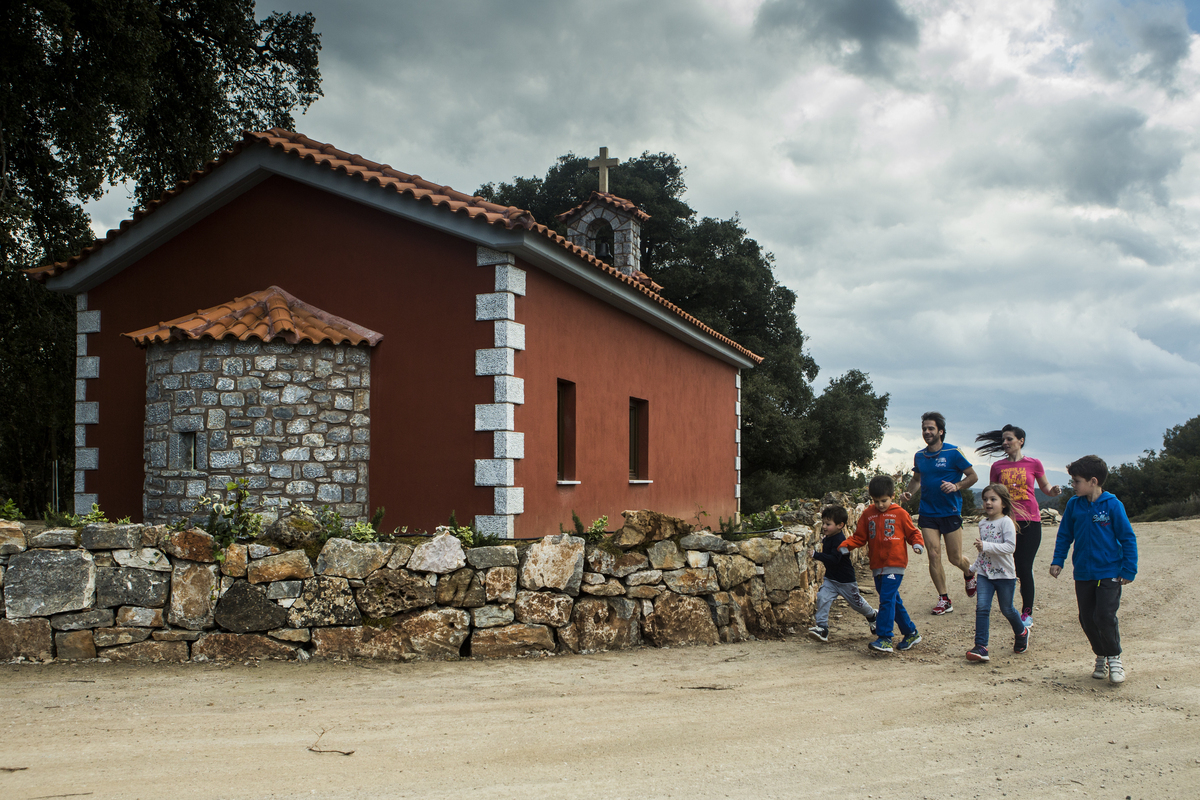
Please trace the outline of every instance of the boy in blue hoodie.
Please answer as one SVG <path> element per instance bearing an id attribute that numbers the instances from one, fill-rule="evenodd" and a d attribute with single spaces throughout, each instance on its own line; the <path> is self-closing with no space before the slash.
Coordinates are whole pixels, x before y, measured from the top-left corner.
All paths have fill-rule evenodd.
<path id="1" fill-rule="evenodd" d="M 1135 535 L 1122 504 L 1113 494 L 1102 491 L 1108 472 L 1105 462 L 1095 455 L 1088 455 L 1067 466 L 1075 496 L 1069 500 L 1058 529 L 1050 576 L 1056 578 L 1060 575 L 1069 548 L 1074 546 L 1072 560 L 1080 622 L 1096 656 L 1093 677 L 1102 680 L 1107 676 L 1113 684 L 1125 681 L 1117 615 L 1123 586 L 1133 582 L 1137 571 L 1137 548 Z"/>

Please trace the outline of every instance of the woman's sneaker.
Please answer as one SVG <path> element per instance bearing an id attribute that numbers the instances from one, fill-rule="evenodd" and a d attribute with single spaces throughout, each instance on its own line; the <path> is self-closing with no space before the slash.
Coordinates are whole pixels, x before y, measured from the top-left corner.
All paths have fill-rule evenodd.
<path id="1" fill-rule="evenodd" d="M 1107 657 L 1108 676 L 1111 683 L 1117 684 L 1125 682 L 1125 673 L 1120 655 Z"/>
<path id="2" fill-rule="evenodd" d="M 1104 656 L 1097 656 L 1095 662 L 1094 670 L 1091 676 L 1096 679 L 1102 680 L 1108 676 L 1108 659 Z"/>
<path id="3" fill-rule="evenodd" d="M 891 640 L 880 637 L 868 645 L 869 649 L 875 652 L 889 654 L 893 653 L 893 646 Z"/>
<path id="4" fill-rule="evenodd" d="M 954 611 L 952 603 L 948 597 L 939 597 L 939 598 L 931 613 L 934 615 L 942 615 Z"/>
<path id="5" fill-rule="evenodd" d="M 977 590 L 977 575 L 973 573 L 965 578 L 966 594 L 969 597 L 975 597 Z"/>
<path id="6" fill-rule="evenodd" d="M 990 661 L 987 648 L 980 645 L 976 645 L 966 653 L 966 660 L 973 662 L 986 662 Z"/>
<path id="7" fill-rule="evenodd" d="M 1014 652 L 1019 654 L 1027 651 L 1029 642 L 1030 632 L 1029 628 L 1025 628 L 1023 632 L 1015 637 Z"/>
<path id="8" fill-rule="evenodd" d="M 808 629 L 808 634 L 813 638 L 823 642 L 828 642 L 828 635 L 829 631 L 827 627 L 817 626 L 816 625 Z"/>
<path id="9" fill-rule="evenodd" d="M 1021 613 L 1021 621 L 1026 628 L 1030 628 L 1033 624 L 1032 619 L 1032 608 L 1024 608 Z"/>

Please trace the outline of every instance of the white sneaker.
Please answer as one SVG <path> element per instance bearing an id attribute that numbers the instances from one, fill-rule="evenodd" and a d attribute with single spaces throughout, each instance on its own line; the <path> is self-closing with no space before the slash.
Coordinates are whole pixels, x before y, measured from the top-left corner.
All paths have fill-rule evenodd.
<path id="1" fill-rule="evenodd" d="M 1110 682 L 1114 684 L 1118 684 L 1125 681 L 1125 674 L 1120 655 L 1116 656 L 1111 656 L 1107 658 L 1107 664 Z"/>
<path id="2" fill-rule="evenodd" d="M 1096 656 L 1095 665 L 1092 675 L 1093 678 L 1102 680 L 1108 676 L 1108 661 L 1107 657 L 1101 656 Z"/>

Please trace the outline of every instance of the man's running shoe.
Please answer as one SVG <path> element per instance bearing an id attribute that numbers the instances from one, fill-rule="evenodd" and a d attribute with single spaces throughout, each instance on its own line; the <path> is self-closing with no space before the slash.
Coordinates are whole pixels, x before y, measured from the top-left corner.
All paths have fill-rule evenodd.
<path id="1" fill-rule="evenodd" d="M 1092 674 L 1093 678 L 1101 680 L 1105 679 L 1108 675 L 1108 659 L 1104 656 L 1097 656 L 1095 662 L 1094 670 Z"/>
<path id="2" fill-rule="evenodd" d="M 966 653 L 966 660 L 973 662 L 987 662 L 990 660 L 987 648 L 980 645 L 976 645 Z"/>
<path id="3" fill-rule="evenodd" d="M 828 642 L 828 627 L 814 626 L 808 629 L 808 634 L 813 638 L 823 642 Z"/>
<path id="4" fill-rule="evenodd" d="M 944 596 L 939 598 L 932 611 L 932 615 L 942 615 L 954 611 L 952 603 L 949 598 Z"/>
<path id="5" fill-rule="evenodd" d="M 918 633 L 914 633 L 904 637 L 900 643 L 896 646 L 896 650 L 905 651 L 910 649 L 914 646 L 922 641 L 922 636 Z"/>
<path id="6" fill-rule="evenodd" d="M 893 653 L 893 646 L 891 640 L 880 637 L 868 645 L 869 649 L 873 651 L 885 654 L 889 654 Z"/>
<path id="7" fill-rule="evenodd" d="M 975 597 L 977 590 L 977 575 L 973 573 L 965 578 L 966 594 L 969 597 Z"/>
<path id="8" fill-rule="evenodd" d="M 872 635 L 877 635 L 877 623 L 878 611 L 877 613 L 867 620 L 869 625 L 870 631 Z"/>
<path id="9" fill-rule="evenodd" d="M 1027 626 L 1023 631 L 1023 632 L 1015 637 L 1014 648 L 1014 653 L 1023 653 L 1027 651 L 1030 635 L 1030 630 Z"/>

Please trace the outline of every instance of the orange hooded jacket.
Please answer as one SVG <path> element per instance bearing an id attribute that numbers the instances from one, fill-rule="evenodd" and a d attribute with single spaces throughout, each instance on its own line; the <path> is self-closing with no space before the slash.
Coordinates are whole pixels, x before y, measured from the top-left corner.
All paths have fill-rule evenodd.
<path id="1" fill-rule="evenodd" d="M 906 568 L 908 563 L 907 544 L 925 546 L 923 538 L 908 512 L 894 502 L 885 512 L 879 512 L 873 504 L 863 512 L 858 521 L 855 533 L 841 544 L 839 549 L 851 550 L 867 544 L 869 553 L 869 565 L 872 570 L 887 568 Z"/>

